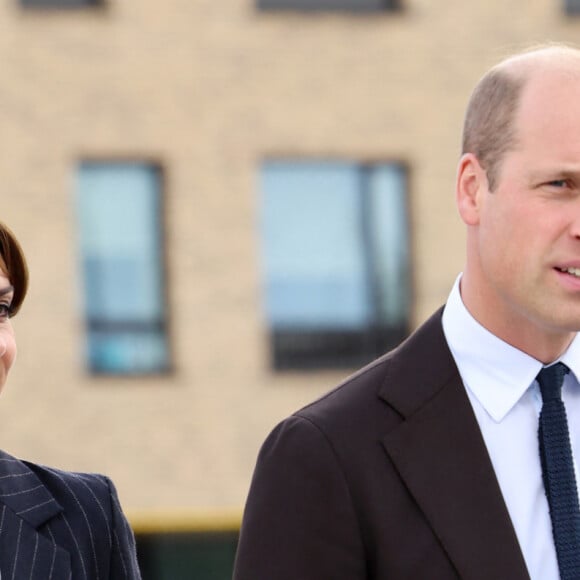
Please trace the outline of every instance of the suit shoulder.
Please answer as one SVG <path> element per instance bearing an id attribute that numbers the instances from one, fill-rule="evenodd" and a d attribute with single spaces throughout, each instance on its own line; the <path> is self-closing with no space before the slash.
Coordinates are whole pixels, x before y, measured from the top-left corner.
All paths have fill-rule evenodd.
<path id="1" fill-rule="evenodd" d="M 87 493 L 100 495 L 109 495 L 110 491 L 109 487 L 110 481 L 106 476 L 96 473 L 89 473 L 69 471 L 30 462 L 31 461 L 21 460 L 25 465 L 35 473 L 38 477 L 53 493 L 57 493 L 61 490 L 67 490 L 81 494 Z"/>
<path id="2" fill-rule="evenodd" d="M 51 537 L 52 541 L 71 554 L 73 577 L 98 578 L 106 577 L 133 580 L 140 578 L 133 533 L 120 505 L 115 487 L 109 478 L 100 474 L 67 471 L 14 458 L 0 451 L 0 459 L 9 465 L 8 469 L 17 474 L 27 473 L 39 481 L 31 491 L 42 490 L 42 499 L 49 498 L 45 503 L 50 502 L 57 507 L 36 523 L 44 525 L 44 532 Z M 22 477 L 11 478 L 13 492 L 10 497 L 24 497 L 17 487 Z M 20 513 L 29 513 L 30 507 Z M 87 575 L 88 571 L 94 571 L 94 575 Z M 31 507 L 42 507 L 42 503 Z"/>
<path id="3" fill-rule="evenodd" d="M 447 377 L 453 370 L 452 360 L 442 333 L 441 318 L 441 308 L 435 314 L 397 347 L 357 371 L 329 392 L 296 412 L 293 416 L 309 420 L 318 426 L 331 425 L 343 426 L 347 423 L 356 423 L 360 425 L 370 421 L 370 428 L 378 420 L 385 426 L 384 422 L 390 416 L 395 417 L 398 422 L 405 411 L 419 407 L 431 394 L 433 382 L 442 383 L 441 377 Z M 435 358 L 436 365 L 422 363 Z M 443 370 L 437 369 L 437 365 L 441 366 Z"/>
<path id="4" fill-rule="evenodd" d="M 36 475 L 64 510 L 65 515 L 72 516 L 79 516 L 84 520 L 88 520 L 93 525 L 100 523 L 108 529 L 113 516 L 113 497 L 115 493 L 112 482 L 104 475 L 93 473 L 72 472 L 37 464 L 27 461 L 22 462 Z"/>
<path id="5" fill-rule="evenodd" d="M 382 385 L 387 372 L 386 370 L 395 350 L 373 361 L 345 379 L 339 384 L 317 399 L 297 411 L 294 415 L 305 416 L 314 416 L 324 412 L 328 409 L 336 409 L 346 405 L 350 408 L 357 403 L 366 403 L 375 399 L 378 391 Z"/>
<path id="6" fill-rule="evenodd" d="M 292 424 L 305 421 L 314 427 L 330 441 L 341 439 L 348 433 L 352 440 L 359 437 L 369 436 L 388 421 L 392 412 L 381 398 L 380 394 L 394 351 L 372 362 L 344 380 L 344 381 L 321 397 L 300 409 L 287 418 L 283 423 Z"/>

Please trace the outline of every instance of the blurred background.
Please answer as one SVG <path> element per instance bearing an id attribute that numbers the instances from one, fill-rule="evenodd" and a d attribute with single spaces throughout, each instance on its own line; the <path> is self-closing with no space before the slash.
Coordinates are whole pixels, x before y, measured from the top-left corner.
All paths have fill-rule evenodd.
<path id="1" fill-rule="evenodd" d="M 31 268 L 31 291 L 15 322 L 20 356 L 0 402 L 1 446 L 14 455 L 66 469 L 105 472 L 113 478 L 136 534 L 144 580 L 224 580 L 230 578 L 242 510 L 259 446 L 274 425 L 292 411 L 325 392 L 353 370 L 397 343 L 442 303 L 462 266 L 464 233 L 454 207 L 454 180 L 464 108 L 474 84 L 486 68 L 510 52 L 544 41 L 576 42 L 580 35 L 580 0 L 438 0 L 2 0 L 0 7 L 0 178 L 3 204 L 0 216 L 21 240 Z"/>

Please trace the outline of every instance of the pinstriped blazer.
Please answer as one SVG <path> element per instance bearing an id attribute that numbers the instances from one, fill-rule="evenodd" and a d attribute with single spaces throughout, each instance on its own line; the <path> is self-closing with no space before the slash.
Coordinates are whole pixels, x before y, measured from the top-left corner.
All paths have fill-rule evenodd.
<path id="1" fill-rule="evenodd" d="M 123 514 L 112 481 L 101 475 L 66 472 L 22 461 L 0 451 L 0 564 L 1 580 L 131 580 L 140 578 L 132 530 Z"/>

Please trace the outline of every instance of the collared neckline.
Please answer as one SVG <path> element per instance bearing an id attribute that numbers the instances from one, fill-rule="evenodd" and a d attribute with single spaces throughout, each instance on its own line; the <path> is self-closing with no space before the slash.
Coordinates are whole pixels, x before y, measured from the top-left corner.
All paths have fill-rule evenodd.
<path id="1" fill-rule="evenodd" d="M 576 379 L 577 383 L 580 376 L 580 338 L 578 333 L 568 348 L 558 360 L 558 361 L 562 362 L 567 365 Z"/>
<path id="2" fill-rule="evenodd" d="M 463 303 L 459 289 L 460 275 L 456 280 L 444 310 L 442 320 L 444 333 L 464 384 L 477 399 L 494 421 L 501 422 L 521 398 L 534 381 L 536 376 L 544 365 L 536 359 L 507 343 L 489 331 L 473 318 Z M 580 340 L 577 334 L 568 349 L 558 360 L 565 363 L 576 377 L 580 377 Z"/>

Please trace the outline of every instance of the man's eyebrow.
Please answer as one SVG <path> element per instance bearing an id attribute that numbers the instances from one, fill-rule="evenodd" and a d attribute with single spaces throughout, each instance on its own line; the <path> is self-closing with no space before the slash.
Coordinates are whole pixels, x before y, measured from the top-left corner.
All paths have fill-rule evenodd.
<path id="1" fill-rule="evenodd" d="M 572 167 L 549 168 L 541 169 L 532 173 L 532 176 L 536 178 L 557 177 L 567 178 L 576 177 L 580 176 L 580 166 L 570 166 Z"/>
<path id="2" fill-rule="evenodd" d="M 10 285 L 3 288 L 0 288 L 0 296 L 3 296 L 14 292 L 14 287 L 11 285 Z"/>

